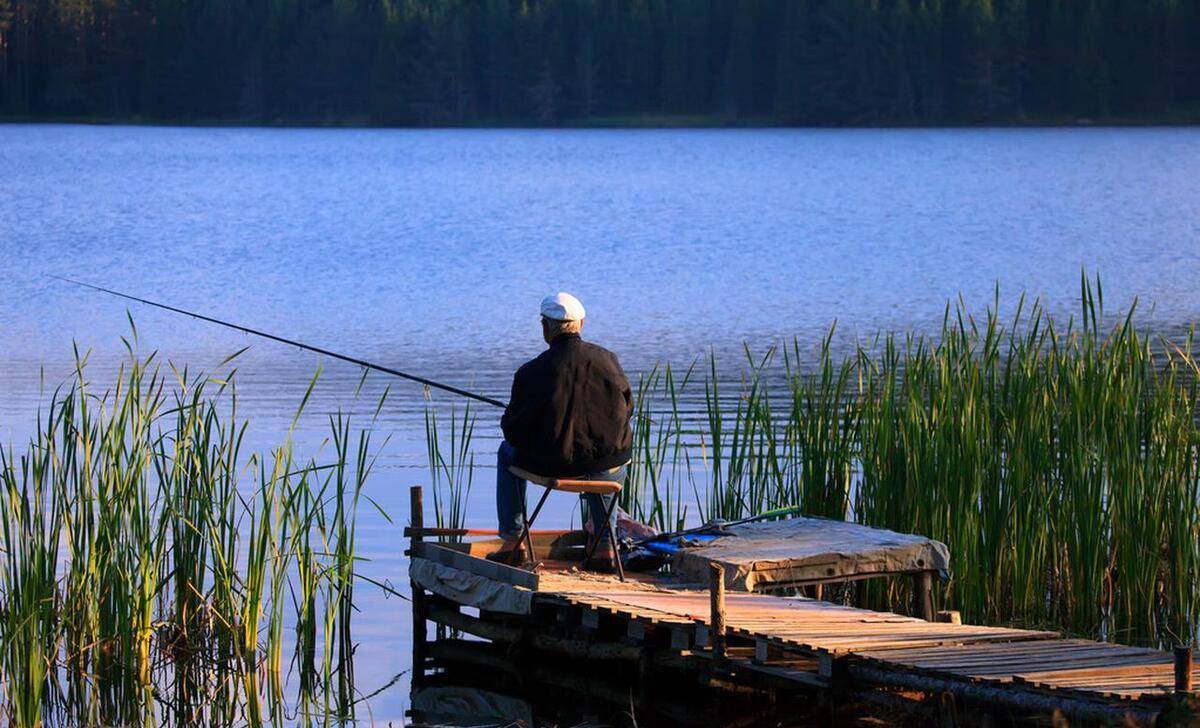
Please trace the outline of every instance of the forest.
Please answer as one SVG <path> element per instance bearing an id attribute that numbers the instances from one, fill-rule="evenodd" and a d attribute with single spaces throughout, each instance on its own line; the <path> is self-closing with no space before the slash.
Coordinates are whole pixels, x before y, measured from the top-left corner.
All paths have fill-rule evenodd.
<path id="1" fill-rule="evenodd" d="M 1200 0 L 0 0 L 0 116 L 11 119 L 64 119 L 191 123 L 360 125 L 659 124 L 897 125 L 1146 122 L 1193 122 L 1200 117 Z"/>

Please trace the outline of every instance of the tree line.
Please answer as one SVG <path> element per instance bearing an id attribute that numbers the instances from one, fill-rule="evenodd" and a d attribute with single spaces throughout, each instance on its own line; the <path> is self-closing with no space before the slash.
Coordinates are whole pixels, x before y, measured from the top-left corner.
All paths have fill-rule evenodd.
<path id="1" fill-rule="evenodd" d="M 160 121 L 409 125 L 619 123 L 663 117 L 715 123 L 844 124 L 915 124 L 1097 120 L 1187 120 L 1200 116 L 1200 0 L 0 0 L 0 115 L 24 118 L 103 118 Z"/>

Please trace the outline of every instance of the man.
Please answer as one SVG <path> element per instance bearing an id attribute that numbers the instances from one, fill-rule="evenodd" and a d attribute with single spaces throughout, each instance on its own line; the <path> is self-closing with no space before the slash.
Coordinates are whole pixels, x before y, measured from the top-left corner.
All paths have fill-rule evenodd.
<path id="1" fill-rule="evenodd" d="M 502 547 L 487 558 L 504 563 L 521 564 L 527 555 L 520 540 L 523 523 L 522 507 L 527 483 L 509 472 L 510 464 L 538 475 L 623 481 L 632 446 L 630 420 L 633 410 L 630 385 L 615 355 L 601 347 L 581 340 L 585 310 L 578 298 L 561 292 L 546 297 L 541 304 L 542 333 L 549 349 L 519 368 L 514 377 L 510 400 L 500 423 L 505 437 L 498 450 L 497 477 L 497 507 Z M 595 539 L 600 535 L 611 496 L 583 494 Z M 598 542 L 586 567 L 603 570 L 611 567 L 613 555 L 607 539 Z"/>

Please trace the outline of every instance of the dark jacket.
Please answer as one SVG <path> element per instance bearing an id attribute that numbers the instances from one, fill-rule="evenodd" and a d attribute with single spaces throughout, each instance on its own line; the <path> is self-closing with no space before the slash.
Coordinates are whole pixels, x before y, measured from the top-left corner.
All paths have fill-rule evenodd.
<path id="1" fill-rule="evenodd" d="M 545 352 L 522 366 L 514 376 L 510 400 L 501 421 L 504 436 L 517 450 L 516 465 L 534 473 L 551 476 L 583 475 L 604 471 L 626 463 L 631 457 L 632 434 L 629 422 L 633 411 L 630 385 L 615 355 L 601 347 L 584 341 L 576 334 L 565 334 L 555 338 Z"/>

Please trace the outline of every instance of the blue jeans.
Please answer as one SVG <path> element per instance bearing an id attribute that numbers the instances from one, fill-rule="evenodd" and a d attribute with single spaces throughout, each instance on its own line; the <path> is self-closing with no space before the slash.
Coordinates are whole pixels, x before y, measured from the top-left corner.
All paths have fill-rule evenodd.
<path id="1" fill-rule="evenodd" d="M 497 479 L 496 494 L 500 536 L 507 540 L 515 540 L 520 536 L 523 526 L 522 504 L 526 495 L 526 481 L 511 473 L 508 467 L 514 463 L 516 448 L 506 441 L 502 441 L 497 452 Z M 589 493 L 580 495 L 586 505 L 594 533 L 599 534 L 604 522 L 604 514 L 616 495 L 605 496 Z M 627 473 L 624 465 L 611 471 L 577 476 L 581 479 L 623 482 Z M 615 529 L 616 511 L 614 507 L 610 525 Z"/>

